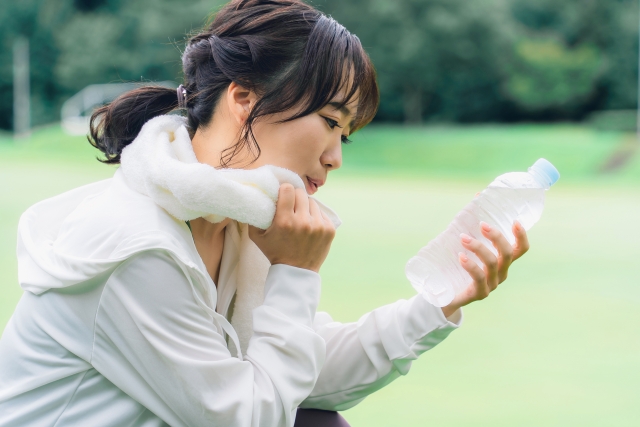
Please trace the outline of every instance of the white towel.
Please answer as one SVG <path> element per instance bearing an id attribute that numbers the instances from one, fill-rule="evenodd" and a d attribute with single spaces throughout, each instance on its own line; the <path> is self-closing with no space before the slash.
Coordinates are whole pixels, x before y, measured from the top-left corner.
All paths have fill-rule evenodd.
<path id="1" fill-rule="evenodd" d="M 240 241 L 236 298 L 231 320 L 231 324 L 237 333 L 242 354 L 246 356 L 249 341 L 253 333 L 252 311 L 264 302 L 264 287 L 269 268 L 271 264 L 257 246 L 253 243 L 248 234 L 248 226 L 245 224 L 240 226 Z M 230 354 L 236 354 L 237 350 L 231 339 L 229 345 Z"/>
<path id="2" fill-rule="evenodd" d="M 272 223 L 280 185 L 288 182 L 296 188 L 305 188 L 302 179 L 292 171 L 279 167 L 268 165 L 251 170 L 235 169 L 218 169 L 197 161 L 186 126 L 186 119 L 176 115 L 164 115 L 153 118 L 145 124 L 136 139 L 121 152 L 121 167 L 130 186 L 151 198 L 174 217 L 184 221 L 202 217 L 214 224 L 228 218 L 263 229 L 268 228 Z M 270 263 L 249 237 L 246 225 L 241 225 L 242 233 L 236 299 L 231 322 L 239 337 L 242 353 L 246 355 L 246 349 L 253 330 L 251 312 L 264 301 L 264 286 Z M 314 199 L 337 228 L 341 222 L 337 215 L 325 205 Z"/>

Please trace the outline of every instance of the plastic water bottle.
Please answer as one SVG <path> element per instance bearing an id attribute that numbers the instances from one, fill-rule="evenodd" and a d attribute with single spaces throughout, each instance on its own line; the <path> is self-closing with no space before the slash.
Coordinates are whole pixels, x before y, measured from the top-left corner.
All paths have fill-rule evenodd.
<path id="1" fill-rule="evenodd" d="M 460 240 L 460 234 L 464 233 L 480 241 L 487 246 L 497 255 L 497 251 L 489 240 L 481 234 L 480 222 L 484 221 L 501 232 L 512 245 L 516 242 L 511 228 L 516 219 L 527 231 L 540 219 L 544 204 L 545 191 L 559 179 L 559 171 L 546 159 L 539 159 L 525 172 L 506 173 L 498 177 L 457 215 L 445 231 L 439 235 L 407 262 L 405 274 L 415 289 L 426 297 L 429 302 L 438 307 L 446 306 L 463 290 L 471 283 L 470 275 L 459 263 L 459 253 L 463 252 L 472 260 L 482 267 L 483 263 L 475 255 L 464 248 Z"/>

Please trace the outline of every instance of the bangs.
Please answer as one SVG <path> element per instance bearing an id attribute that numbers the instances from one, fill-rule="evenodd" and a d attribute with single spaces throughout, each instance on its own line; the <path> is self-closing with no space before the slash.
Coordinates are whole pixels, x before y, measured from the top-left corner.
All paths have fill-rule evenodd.
<path id="1" fill-rule="evenodd" d="M 333 19 L 320 14 L 311 32 L 301 61 L 290 68 L 280 85 L 273 92 L 265 95 L 262 100 L 269 104 L 270 98 L 278 98 L 284 110 L 297 107 L 299 112 L 281 122 L 291 121 L 318 111 L 331 102 L 339 102 L 338 109 L 349 103 L 358 95 L 358 103 L 352 118 L 350 134 L 357 131 L 372 121 L 377 111 L 379 100 L 379 95 L 375 70 L 358 37 L 352 34 Z M 343 99 L 335 99 L 343 90 L 346 95 Z"/>

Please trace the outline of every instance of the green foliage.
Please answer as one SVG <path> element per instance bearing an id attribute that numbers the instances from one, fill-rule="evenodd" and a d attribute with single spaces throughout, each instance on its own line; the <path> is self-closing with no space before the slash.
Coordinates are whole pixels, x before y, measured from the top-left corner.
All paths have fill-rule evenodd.
<path id="1" fill-rule="evenodd" d="M 54 71 L 60 84 L 67 88 L 76 90 L 94 82 L 176 80 L 180 77 L 181 67 L 180 53 L 187 35 L 203 25 L 219 1 L 208 1 L 186 2 L 177 6 L 175 1 L 167 0 L 146 0 L 124 3 L 113 13 L 76 13 L 56 36 L 61 53 Z"/>
<path id="2" fill-rule="evenodd" d="M 638 3 L 630 0 L 539 0 L 478 0 L 473 2 L 437 0 L 397 0 L 392 2 L 380 0 L 324 0 L 321 5 L 360 37 L 379 70 L 382 98 L 379 119 L 417 121 L 421 119 L 462 121 L 582 118 L 591 111 L 608 108 L 634 108 L 636 103 L 638 59 Z"/>
<path id="3" fill-rule="evenodd" d="M 417 122 L 430 115 L 453 120 L 489 119 L 485 112 L 500 108 L 500 67 L 503 53 L 510 45 L 511 31 L 505 2 L 494 0 L 478 0 L 471 2 L 460 0 L 402 0 L 390 1 L 366 0 L 343 2 L 339 0 L 327 0 L 324 8 L 360 37 L 379 71 L 382 100 L 380 119 L 396 119 L 404 117 L 407 121 Z"/>
<path id="4" fill-rule="evenodd" d="M 583 44 L 573 49 L 568 49 L 561 40 L 552 37 L 541 39 L 523 39 L 516 42 L 514 50 L 514 59 L 510 65 L 510 69 L 505 85 L 506 94 L 519 106 L 527 110 L 536 111 L 543 109 L 578 108 L 590 98 L 596 89 L 595 85 L 601 74 L 603 62 L 599 50 L 593 45 Z"/>
<path id="5" fill-rule="evenodd" d="M 635 107 L 637 99 L 638 59 L 638 2 L 634 0 L 540 0 L 536 1 L 524 0 L 511 0 L 512 15 L 522 26 L 521 32 L 530 35 L 534 34 L 554 35 L 572 48 L 586 43 L 598 49 L 606 67 L 593 87 L 600 92 L 597 104 L 589 107 L 625 109 Z"/>
<path id="6" fill-rule="evenodd" d="M 378 70 L 382 101 L 377 120 L 417 122 L 426 120 L 463 122 L 582 118 L 599 109 L 635 109 L 637 98 L 638 47 L 638 5 L 636 0 L 348 0 L 316 0 L 311 3 L 334 17 L 360 38 Z M 36 125 L 57 121 L 62 102 L 88 84 L 109 82 L 175 80 L 180 79 L 180 54 L 185 36 L 202 25 L 225 0 L 22 0 L 4 3 L 0 11 L 0 129 L 10 129 L 12 120 L 12 44 L 17 35 L 28 36 L 31 46 L 32 121 Z"/>
<path id="7" fill-rule="evenodd" d="M 178 80 L 181 70 L 180 51 L 188 34 L 204 25 L 212 12 L 224 2 L 220 0 L 175 1 L 167 0 L 138 0 L 131 2 L 116 0 L 27 0 L 5 4 L 0 9 L 0 114 L 0 128 L 10 129 L 12 105 L 12 44 L 17 34 L 30 38 L 32 101 L 32 124 L 37 125 L 58 120 L 61 103 L 88 84 L 97 83 L 139 81 Z"/>
<path id="8" fill-rule="evenodd" d="M 12 125 L 12 104 L 13 100 L 12 69 L 12 46 L 16 36 L 24 36 L 28 38 L 30 43 L 31 83 L 31 90 L 34 95 L 31 100 L 32 116 L 32 124 L 38 124 L 53 121 L 58 117 L 59 105 L 65 94 L 58 89 L 53 72 L 59 53 L 59 49 L 53 36 L 56 28 L 61 28 L 73 11 L 72 3 L 67 0 L 26 0 L 20 1 L 4 2 L 0 10 L 0 129 L 10 129 Z"/>

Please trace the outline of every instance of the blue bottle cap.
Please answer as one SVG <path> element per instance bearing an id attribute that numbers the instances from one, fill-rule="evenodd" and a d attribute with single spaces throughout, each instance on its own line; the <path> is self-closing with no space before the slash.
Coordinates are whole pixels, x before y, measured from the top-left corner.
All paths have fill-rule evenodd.
<path id="1" fill-rule="evenodd" d="M 560 173 L 551 162 L 543 158 L 541 158 L 535 162 L 531 168 L 537 172 L 543 175 L 548 179 L 548 183 L 550 186 L 556 183 L 560 177 Z"/>

